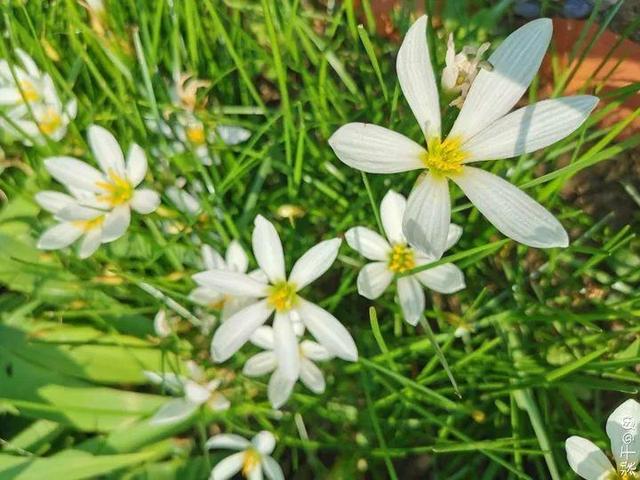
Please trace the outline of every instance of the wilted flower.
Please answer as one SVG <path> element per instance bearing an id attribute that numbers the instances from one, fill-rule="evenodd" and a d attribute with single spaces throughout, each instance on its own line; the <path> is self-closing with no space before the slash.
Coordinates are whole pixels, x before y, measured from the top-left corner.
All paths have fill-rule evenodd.
<path id="1" fill-rule="evenodd" d="M 526 90 L 539 67 L 550 40 L 552 31 L 551 19 L 541 19 L 530 22 L 511 34 L 490 57 L 491 70 L 481 69 L 472 84 L 463 107 L 447 137 L 442 139 L 440 111 L 437 88 L 426 41 L 427 16 L 423 16 L 411 27 L 404 40 L 397 58 L 397 70 L 401 88 L 425 136 L 427 148 L 400 134 L 374 124 L 350 123 L 337 130 L 329 141 L 337 156 L 347 165 L 370 173 L 395 173 L 413 170 L 427 170 L 420 177 L 410 195 L 403 221 L 403 229 L 409 242 L 436 258 L 440 258 L 446 247 L 450 221 L 451 205 L 448 180 L 454 181 L 484 216 L 503 234 L 523 244 L 539 248 L 566 247 L 569 241 L 567 233 L 557 219 L 542 206 L 515 186 L 495 175 L 484 170 L 469 166 L 472 162 L 508 158 L 541 149 L 569 135 L 584 122 L 597 103 L 597 97 L 585 95 L 544 100 L 509 113 Z"/>
<path id="2" fill-rule="evenodd" d="M 640 403 L 632 399 L 629 399 L 616 408 L 609 417 L 606 424 L 606 431 L 611 443 L 611 450 L 616 463 L 615 469 L 602 450 L 589 440 L 578 436 L 573 436 L 567 439 L 565 444 L 568 463 L 576 473 L 586 480 L 630 480 L 638 478 L 638 468 L 640 460 L 640 430 L 638 424 L 640 420 Z"/>
<path id="3" fill-rule="evenodd" d="M 293 382 L 299 377 L 300 367 L 297 338 L 294 329 L 295 322 L 301 321 L 314 337 L 330 352 L 340 358 L 350 361 L 357 360 L 357 349 L 351 336 L 344 326 L 330 313 L 299 296 L 298 292 L 326 272 L 337 256 L 341 241 L 337 238 L 323 241 L 308 250 L 294 265 L 288 277 L 286 276 L 283 249 L 278 233 L 272 223 L 259 215 L 255 219 L 252 241 L 254 255 L 260 268 L 268 278 L 268 282 L 257 280 L 245 274 L 217 269 L 199 273 L 194 276 L 196 282 L 226 294 L 248 296 L 256 299 L 253 303 L 237 312 L 220 325 L 212 339 L 212 357 L 219 362 L 225 361 L 244 345 L 255 332 L 275 312 L 274 328 L 275 350 L 283 377 Z"/>
<path id="4" fill-rule="evenodd" d="M 211 480 L 226 480 L 241 472 L 244 477 L 253 480 L 263 480 L 264 476 L 271 480 L 284 480 L 284 475 L 281 468 L 275 460 L 270 456 L 275 447 L 275 437 L 269 431 L 261 431 L 249 441 L 240 436 L 232 434 L 221 434 L 213 436 L 206 442 L 205 447 L 209 449 L 224 449 L 239 450 L 218 463 L 213 469 L 209 478 Z"/>
<path id="5" fill-rule="evenodd" d="M 406 206 L 406 198 L 390 189 L 382 200 L 380 210 L 381 218 L 387 239 L 365 227 L 354 227 L 347 231 L 345 237 L 348 244 L 366 258 L 374 261 L 361 269 L 357 280 L 358 292 L 366 298 L 376 299 L 387 289 L 396 275 L 436 260 L 435 258 L 414 248 L 408 243 L 402 230 L 402 220 Z M 411 325 L 417 324 L 425 308 L 425 297 L 422 285 L 440 293 L 450 294 L 465 288 L 464 275 L 460 269 L 452 264 L 444 264 L 415 274 L 397 278 L 397 291 L 404 318 Z M 458 225 L 450 224 L 445 250 L 451 248 L 460 238 L 462 230 Z"/>
<path id="6" fill-rule="evenodd" d="M 294 380 L 287 379 L 282 375 L 282 371 L 279 367 L 278 357 L 275 351 L 275 342 L 273 328 L 269 326 L 262 326 L 257 329 L 250 339 L 251 343 L 265 350 L 249 358 L 244 365 L 243 373 L 248 376 L 254 377 L 272 373 L 268 387 L 268 396 L 273 408 L 278 408 L 285 404 L 289 397 L 295 384 L 298 379 L 310 390 L 317 394 L 323 393 L 326 385 L 324 377 L 321 371 L 313 362 L 330 360 L 334 357 L 326 348 L 315 342 L 308 340 L 302 340 L 298 345 L 299 360 L 300 364 L 299 378 Z M 297 327 L 294 323 L 294 329 L 297 336 L 303 335 L 304 327 L 298 322 Z"/>
<path id="7" fill-rule="evenodd" d="M 251 135 L 250 131 L 240 126 L 218 125 L 208 129 L 196 112 L 198 89 L 208 86 L 210 82 L 194 78 L 187 74 L 176 75 L 174 85 L 169 91 L 172 104 L 178 111 L 172 116 L 160 121 L 153 118 L 147 118 L 146 123 L 150 130 L 160 133 L 168 140 L 173 154 L 179 154 L 190 148 L 204 165 L 208 166 L 219 162 L 217 155 L 211 155 L 211 147 L 218 140 L 227 145 L 232 146 L 246 141 Z"/>
<path id="8" fill-rule="evenodd" d="M 449 104 L 461 108 L 463 104 L 469 89 L 477 74 L 484 54 L 491 47 L 489 42 L 484 43 L 478 48 L 471 46 L 464 46 L 460 53 L 456 54 L 453 34 L 450 34 L 448 38 L 447 50 L 445 58 L 446 65 L 442 73 L 441 82 L 443 90 L 460 95 Z"/>
<path id="9" fill-rule="evenodd" d="M 206 405 L 214 411 L 225 410 L 231 405 L 224 395 L 216 391 L 221 382 L 217 380 L 208 381 L 204 372 L 195 362 L 189 361 L 186 365 L 188 377 L 167 372 L 160 373 L 145 371 L 145 376 L 152 382 L 158 385 L 163 385 L 170 393 L 182 396 L 166 403 L 158 410 L 150 420 L 150 424 L 163 424 L 177 422 L 189 417 L 201 406 Z"/>

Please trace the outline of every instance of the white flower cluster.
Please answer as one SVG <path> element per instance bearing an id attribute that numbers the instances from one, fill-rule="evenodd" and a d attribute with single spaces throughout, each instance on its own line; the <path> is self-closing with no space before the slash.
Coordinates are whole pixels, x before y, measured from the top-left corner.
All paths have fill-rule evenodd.
<path id="1" fill-rule="evenodd" d="M 69 123 L 75 118 L 77 111 L 77 103 L 74 98 L 63 105 L 57 92 L 53 81 L 50 75 L 41 71 L 31 57 L 21 49 L 15 51 L 21 65 L 11 63 L 6 60 L 0 60 L 0 109 L 4 110 L 5 115 L 0 122 L 0 127 L 11 136 L 16 138 L 26 145 L 46 143 L 47 138 L 53 141 L 59 141 L 65 136 Z"/>
<path id="2" fill-rule="evenodd" d="M 364 172 L 387 174 L 423 170 L 409 198 L 389 189 L 380 206 L 383 235 L 364 226 L 354 226 L 344 234 L 349 246 L 371 262 L 359 270 L 357 292 L 371 300 L 379 298 L 394 282 L 401 311 L 406 322 L 414 326 L 422 319 L 425 308 L 424 287 L 447 295 L 465 288 L 464 273 L 452 263 L 427 264 L 439 261 L 463 234 L 463 228 L 451 223 L 450 180 L 457 184 L 476 207 L 503 234 L 526 245 L 539 248 L 566 247 L 570 239 L 560 222 L 540 204 L 504 179 L 470 164 L 512 157 L 539 150 L 571 134 L 583 124 L 599 99 L 586 95 L 546 100 L 511 111 L 532 81 L 550 41 L 552 24 L 547 18 L 530 22 L 510 35 L 488 58 L 491 68 L 479 68 L 488 44 L 456 54 L 451 36 L 442 81 L 443 88 L 460 95 L 454 103 L 461 110 L 450 132 L 443 139 L 439 95 L 426 41 L 427 17 L 421 17 L 408 31 L 397 57 L 397 74 L 402 91 L 424 135 L 426 147 L 398 133 L 374 124 L 350 123 L 339 128 L 328 141 L 341 162 Z M 323 240 L 304 253 L 287 272 L 284 250 L 276 226 L 258 214 L 252 234 L 252 249 L 258 268 L 248 273 L 251 261 L 238 241 L 230 242 L 224 257 L 209 245 L 201 245 L 203 270 L 192 277 L 197 285 L 189 299 L 201 307 L 222 312 L 211 342 L 211 359 L 218 363 L 227 361 L 248 342 L 262 350 L 247 359 L 242 372 L 249 377 L 269 375 L 268 398 L 275 409 L 287 403 L 298 380 L 317 395 L 326 391 L 326 378 L 316 363 L 338 358 L 355 363 L 359 353 L 350 332 L 331 312 L 301 296 L 308 286 L 328 271 L 338 256 L 341 238 Z M 148 170 L 143 148 L 133 143 L 125 157 L 114 135 L 95 124 L 88 129 L 88 142 L 99 169 L 74 158 L 61 156 L 45 159 L 45 168 L 69 193 L 46 191 L 38 193 L 35 200 L 55 217 L 57 224 L 43 233 L 37 246 L 48 250 L 65 248 L 80 238 L 79 257 L 89 257 L 100 245 L 120 238 L 129 227 L 132 209 L 141 214 L 152 213 L 161 203 L 157 192 L 140 186 Z M 42 135 L 59 140 L 76 111 L 74 100 L 62 107 L 49 76 L 40 72 L 31 58 L 18 51 L 23 68 L 0 63 L 0 103 L 9 110 L 8 118 L 34 141 Z M 197 89 L 209 84 L 183 75 L 176 79 L 171 101 L 181 110 L 168 121 L 149 120 L 149 127 L 166 136 L 176 151 L 191 150 L 206 166 L 215 163 L 210 147 L 217 137 L 227 144 L 244 142 L 250 134 L 244 128 L 219 126 L 209 133 L 195 112 Z M 221 380 L 211 380 L 206 371 L 189 361 L 183 373 L 145 372 L 151 382 L 165 386 L 176 398 L 166 403 L 150 421 L 155 424 L 183 421 L 204 406 L 217 411 L 227 409 L 231 404 L 219 390 Z M 233 434 L 216 435 L 207 442 L 207 447 L 239 450 L 215 466 L 210 477 L 215 480 L 227 479 L 239 472 L 251 479 L 283 479 L 283 472 L 270 455 L 276 444 L 272 433 L 261 431 L 250 441 Z M 607 478 L 616 471 L 589 441 L 573 437 L 566 442 L 570 462 L 575 471 L 588 480 Z M 200 202 L 179 183 L 166 190 L 167 195 L 182 213 L 193 216 L 200 212 Z M 620 414 L 638 419 L 638 403 L 625 403 L 608 430 L 616 450 L 625 433 L 618 428 Z M 175 335 L 174 323 L 162 310 L 153 321 L 159 338 Z"/>

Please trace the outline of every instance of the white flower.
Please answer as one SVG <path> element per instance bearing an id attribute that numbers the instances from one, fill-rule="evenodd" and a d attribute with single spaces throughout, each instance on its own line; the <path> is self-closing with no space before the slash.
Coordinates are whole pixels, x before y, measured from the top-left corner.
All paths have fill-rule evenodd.
<path id="1" fill-rule="evenodd" d="M 347 231 L 345 237 L 348 244 L 366 258 L 375 261 L 366 265 L 359 273 L 357 281 L 358 291 L 362 296 L 372 300 L 378 298 L 388 287 L 396 275 L 437 260 L 432 256 L 414 248 L 408 243 L 402 230 L 402 220 L 406 207 L 406 198 L 390 189 L 382 200 L 380 212 L 386 239 L 377 233 L 365 227 L 354 227 Z M 465 288 L 464 275 L 458 267 L 449 263 L 414 274 L 397 278 L 397 288 L 399 300 L 405 320 L 410 324 L 416 326 L 425 308 L 425 297 L 422 285 L 440 293 L 450 294 Z M 460 238 L 463 229 L 452 223 L 449 228 L 445 250 L 451 248 Z"/>
<path id="2" fill-rule="evenodd" d="M 201 206 L 199 200 L 193 195 L 182 187 L 176 184 L 165 189 L 166 196 L 171 200 L 178 210 L 191 216 L 194 216 L 199 214 L 201 210 Z"/>
<path id="3" fill-rule="evenodd" d="M 193 276 L 198 286 L 190 293 L 189 298 L 196 303 L 200 305 L 222 310 L 221 317 L 223 321 L 252 302 L 256 297 L 245 295 L 224 294 L 219 290 L 212 288 L 205 282 L 200 281 L 199 277 Z M 205 244 L 201 246 L 202 261 L 206 272 L 210 270 L 220 270 L 241 273 L 246 273 L 249 265 L 249 259 L 241 245 L 236 239 L 229 243 L 224 259 L 215 249 Z M 258 269 L 247 274 L 252 278 L 263 282 L 267 281 L 266 276 Z"/>
<path id="4" fill-rule="evenodd" d="M 52 104 L 35 104 L 31 106 L 31 112 L 25 111 L 24 116 L 19 116 L 16 114 L 24 109 L 20 108 L 14 109 L 9 115 L 12 120 L 13 125 L 8 122 L 4 125 L 13 136 L 22 138 L 22 143 L 28 146 L 32 144 L 31 139 L 38 144 L 44 144 L 48 138 L 54 141 L 60 141 L 66 134 L 68 125 L 75 118 L 77 111 L 77 105 L 75 99 L 70 101 L 63 107 L 56 97 L 56 103 Z"/>
<path id="5" fill-rule="evenodd" d="M 14 137 L 20 137 L 25 145 L 31 145 L 31 140 L 41 144 L 45 142 L 45 136 L 55 141 L 62 139 L 66 133 L 68 124 L 75 118 L 77 111 L 77 104 L 75 99 L 70 100 L 65 106 L 61 101 L 56 91 L 53 81 L 49 75 L 40 71 L 33 59 L 21 49 L 17 49 L 16 53 L 23 67 L 12 66 L 5 60 L 0 61 L 0 107 L 9 108 L 7 115 L 9 120 L 2 119 L 1 126 Z"/>
<path id="6" fill-rule="evenodd" d="M 298 345 L 299 362 L 300 362 L 299 378 L 291 380 L 284 377 L 278 363 L 278 357 L 275 351 L 275 341 L 273 328 L 269 326 L 262 326 L 256 330 L 250 339 L 251 343 L 265 350 L 249 358 L 246 362 L 243 369 L 244 374 L 251 377 L 261 376 L 272 372 L 268 387 L 268 396 L 273 408 L 277 409 L 286 403 L 297 380 L 301 381 L 304 385 L 316 394 L 322 394 L 325 390 L 325 379 L 320 369 L 315 365 L 314 361 L 327 361 L 334 357 L 326 348 L 315 342 L 308 340 L 302 340 Z M 299 324 L 301 328 L 295 332 L 299 337 L 303 334 L 303 326 Z"/>
<path id="7" fill-rule="evenodd" d="M 508 158 L 543 148 L 567 136 L 583 123 L 598 101 L 596 97 L 583 95 L 541 101 L 508 114 L 526 90 L 539 67 L 553 31 L 550 19 L 539 19 L 525 25 L 510 35 L 489 58 L 493 70 L 481 69 L 471 87 L 463 107 L 447 137 L 442 141 L 438 92 L 425 38 L 428 17 L 423 16 L 411 27 L 404 40 L 397 58 L 397 71 L 401 88 L 426 138 L 427 148 L 400 134 L 374 124 L 350 123 L 337 130 L 329 141 L 337 156 L 349 166 L 371 173 L 392 173 L 426 169 L 411 193 L 403 221 L 403 229 L 410 243 L 439 259 L 446 246 L 451 213 L 448 179 L 454 181 L 478 209 L 503 234 L 521 243 L 538 248 L 563 247 L 568 245 L 568 236 L 561 224 L 543 207 L 516 187 L 489 172 L 470 166 L 471 162 Z"/>
<path id="8" fill-rule="evenodd" d="M 92 194 L 91 200 L 86 200 L 84 205 L 105 211 L 105 216 L 102 228 L 102 243 L 112 241 L 125 234 L 130 222 L 130 208 L 141 214 L 152 213 L 160 204 L 160 198 L 156 191 L 143 188 L 136 188 L 143 180 L 147 170 L 147 162 L 145 154 L 141 147 L 135 144 L 130 147 L 125 165 L 123 152 L 113 135 L 104 128 L 94 125 L 89 128 L 88 141 L 102 172 L 86 163 L 75 158 L 62 156 L 45 159 L 45 167 L 52 177 L 67 187 L 69 191 L 79 191 Z M 72 216 L 76 213 L 69 210 L 68 215 Z"/>
<path id="9" fill-rule="evenodd" d="M 206 405 L 214 411 L 226 410 L 231 405 L 224 395 L 216 391 L 221 382 L 217 380 L 208 381 L 202 369 L 190 360 L 186 365 L 189 377 L 166 372 L 160 373 L 144 371 L 144 375 L 153 383 L 164 386 L 169 392 L 175 395 L 182 395 L 182 397 L 174 399 L 164 404 L 154 415 L 150 420 L 150 424 L 164 424 L 178 422 L 190 416 L 201 406 Z"/>
<path id="10" fill-rule="evenodd" d="M 56 96 L 53 81 L 49 75 L 40 71 L 33 59 L 25 52 L 18 48 L 15 53 L 23 67 L 16 65 L 11 65 L 5 60 L 0 60 L 0 105 L 5 106 L 14 106 L 26 103 L 46 102 Z"/>
<path id="11" fill-rule="evenodd" d="M 441 82 L 443 89 L 452 93 L 458 93 L 459 97 L 452 101 L 449 105 L 461 108 L 468 92 L 478 72 L 483 54 L 491 47 L 489 42 L 484 43 L 478 48 L 471 46 L 465 46 L 460 53 L 456 54 L 453 34 L 450 34 L 448 39 L 447 48 L 445 59 L 446 65 L 442 73 Z"/>
<path id="12" fill-rule="evenodd" d="M 156 335 L 161 338 L 165 338 L 171 335 L 177 322 L 175 317 L 168 316 L 166 310 L 162 307 L 155 315 L 153 324 Z"/>
<path id="13" fill-rule="evenodd" d="M 92 255 L 102 243 L 105 217 L 106 212 L 81 205 L 82 200 L 60 192 L 52 191 L 43 191 L 36 194 L 35 200 L 43 209 L 53 214 L 58 223 L 44 232 L 39 239 L 37 247 L 44 250 L 54 250 L 66 248 L 82 237 L 77 255 L 83 259 Z"/>
<path id="14" fill-rule="evenodd" d="M 611 449 L 617 468 L 613 467 L 606 455 L 593 442 L 578 436 L 573 436 L 567 439 L 565 444 L 568 463 L 577 474 L 586 480 L 630 480 L 638 477 L 637 471 L 640 460 L 640 431 L 638 423 L 640 419 L 640 403 L 632 399 L 629 399 L 616 408 L 607 420 L 606 431 L 611 443 Z"/>
<path id="15" fill-rule="evenodd" d="M 296 262 L 287 279 L 281 241 L 274 226 L 259 214 L 255 220 L 255 226 L 252 239 L 254 255 L 260 268 L 268 278 L 268 282 L 255 279 L 245 274 L 221 270 L 212 270 L 195 274 L 195 282 L 226 294 L 249 296 L 258 299 L 229 318 L 216 330 L 212 342 L 212 357 L 219 362 L 225 361 L 244 345 L 254 333 L 275 311 L 274 328 L 275 350 L 283 377 L 294 382 L 299 376 L 300 367 L 297 338 L 294 329 L 294 323 L 300 320 L 320 344 L 335 356 L 350 361 L 357 360 L 357 347 L 348 331 L 335 317 L 325 310 L 299 296 L 298 292 L 326 272 L 337 256 L 341 241 L 337 238 L 323 241 L 311 248 Z"/>
<path id="16" fill-rule="evenodd" d="M 211 480 L 229 480 L 240 471 L 245 478 L 252 480 L 261 480 L 265 477 L 270 480 L 284 480 L 284 475 L 281 468 L 271 455 L 275 447 L 275 437 L 269 431 L 261 431 L 249 441 L 242 437 L 234 434 L 219 434 L 210 438 L 205 445 L 207 449 L 224 449 L 239 450 L 218 463 L 213 469 L 209 478 Z"/>

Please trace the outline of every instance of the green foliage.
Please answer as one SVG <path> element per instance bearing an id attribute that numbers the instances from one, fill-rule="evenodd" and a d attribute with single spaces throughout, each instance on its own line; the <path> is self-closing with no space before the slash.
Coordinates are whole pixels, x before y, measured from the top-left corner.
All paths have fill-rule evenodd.
<path id="1" fill-rule="evenodd" d="M 428 291 L 427 319 L 460 390 L 458 398 L 426 330 L 405 325 L 391 293 L 372 304 L 356 294 L 355 277 L 363 259 L 343 245 L 338 261 L 308 295 L 346 324 L 357 344 L 361 360 L 354 364 L 337 361 L 322 366 L 328 382 L 325 394 L 316 396 L 299 386 L 280 414 L 267 404 L 265 382 L 241 375 L 250 345 L 221 366 L 211 363 L 208 354 L 210 336 L 192 324 L 196 306 L 188 300 L 200 254 L 192 233 L 222 252 L 234 237 L 249 249 L 253 219 L 259 212 L 276 223 L 290 262 L 320 240 L 340 235 L 356 224 L 377 229 L 377 206 L 389 187 L 408 195 L 416 175 L 364 176 L 337 161 L 326 140 L 341 125 L 350 121 L 375 122 L 419 139 L 421 135 L 397 84 L 394 62 L 399 44 L 377 35 L 366 0 L 364 16 L 347 0 L 329 9 L 294 0 L 108 1 L 101 32 L 90 25 L 86 10 L 77 1 L 23 2 L 13 0 L 0 4 L 0 56 L 15 61 L 14 48 L 23 47 L 54 80 L 61 93 L 78 97 L 79 113 L 63 142 L 26 148 L 18 143 L 6 143 L 0 187 L 9 199 L 0 211 L 0 439 L 0 479 L 158 478 L 204 479 L 222 454 L 203 451 L 207 434 L 224 431 L 248 435 L 267 428 L 279 438 L 275 455 L 289 478 L 571 479 L 562 444 L 569 435 L 580 434 L 608 447 L 603 422 L 614 406 L 639 390 L 640 243 L 638 214 L 611 223 L 618 204 L 590 215 L 562 194 L 576 175 L 604 161 L 623 158 L 640 143 L 639 133 L 618 142 L 617 138 L 640 111 L 605 129 L 597 122 L 638 90 L 639 84 L 607 93 L 609 105 L 594 115 L 581 130 L 542 152 L 487 164 L 486 168 L 509 178 L 555 213 L 571 234 L 572 244 L 565 250 L 537 251 L 504 239 L 455 189 L 453 221 L 465 227 L 461 242 L 438 263 L 454 262 L 465 271 L 467 289 L 448 298 Z M 36 238 L 53 220 L 32 201 L 35 191 L 60 187 L 47 176 L 41 160 L 48 155 L 71 155 L 91 161 L 85 140 L 91 122 L 108 127 L 125 148 L 134 140 L 146 150 L 151 168 L 145 182 L 161 193 L 179 177 L 204 185 L 197 195 L 204 211 L 196 218 L 180 213 L 166 196 L 157 214 L 135 217 L 126 236 L 82 261 L 70 250 L 46 253 L 36 249 Z M 248 142 L 232 147 L 214 145 L 221 164 L 204 167 L 191 151 L 172 156 L 166 139 L 146 129 L 145 118 L 159 118 L 173 110 L 168 91 L 175 70 L 212 82 L 197 95 L 206 105 L 199 113 L 210 130 L 220 123 L 244 126 L 253 132 Z M 153 427 L 147 420 L 169 397 L 146 381 L 143 371 L 184 372 L 184 362 L 193 358 L 207 367 L 211 378 L 221 378 L 232 409 L 223 413 L 204 410 L 178 424 Z M 461 43 L 499 42 L 512 28 L 508 1 L 486 2 L 446 2 L 441 24 Z M 152 318 L 164 306 L 180 317 L 176 334 L 161 340 L 153 335 Z M 444 64 L 445 29 L 429 34 L 437 65 Z M 402 33 L 410 25 L 407 6 L 392 15 Z M 303 216 L 281 217 L 283 208 L 294 206 Z M 453 335 L 459 325 L 471 330 L 464 340 Z M 167 222 L 175 222 L 174 234 L 166 234 Z M 455 112 L 450 109 L 445 123 L 450 127 Z M 7 160 L 16 159 L 23 168 L 13 168 Z"/>

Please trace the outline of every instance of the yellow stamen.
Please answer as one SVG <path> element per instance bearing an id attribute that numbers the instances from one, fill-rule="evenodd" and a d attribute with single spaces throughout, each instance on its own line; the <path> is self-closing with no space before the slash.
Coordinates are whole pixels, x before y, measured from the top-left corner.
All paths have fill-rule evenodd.
<path id="1" fill-rule="evenodd" d="M 99 227 L 103 224 L 104 220 L 104 216 L 99 216 L 95 218 L 87 220 L 82 220 L 74 221 L 73 224 L 84 232 L 88 232 L 94 229 Z"/>
<path id="2" fill-rule="evenodd" d="M 102 181 L 96 182 L 96 186 L 105 191 L 105 193 L 98 196 L 98 200 L 108 203 L 112 207 L 127 203 L 133 196 L 134 192 L 134 188 L 129 181 L 112 170 L 110 170 L 108 174 L 109 181 Z"/>
<path id="3" fill-rule="evenodd" d="M 390 270 L 396 273 L 401 273 L 416 267 L 414 252 L 410 247 L 404 244 L 395 244 L 392 249 L 389 260 L 388 266 Z"/>
<path id="4" fill-rule="evenodd" d="M 19 83 L 19 88 L 21 92 L 24 102 L 33 102 L 39 100 L 40 96 L 38 91 L 33 84 L 33 83 L 27 80 L 24 80 Z"/>
<path id="5" fill-rule="evenodd" d="M 443 141 L 436 137 L 428 141 L 428 151 L 424 153 L 423 161 L 426 167 L 432 172 L 438 175 L 447 176 L 459 174 L 462 170 L 464 160 L 468 158 L 468 153 L 461 149 L 461 141 L 459 137 L 448 138 Z"/>
<path id="6" fill-rule="evenodd" d="M 195 145 L 203 145 L 205 142 L 205 134 L 204 127 L 200 124 L 194 124 L 196 125 L 191 125 L 186 128 L 186 135 L 188 140 Z"/>
<path id="7" fill-rule="evenodd" d="M 38 123 L 40 129 L 44 134 L 48 135 L 52 135 L 55 131 L 59 129 L 62 124 L 62 118 L 60 114 L 55 109 L 50 107 L 46 112 L 42 119 Z"/>
<path id="8" fill-rule="evenodd" d="M 267 301 L 277 312 L 285 312 L 291 309 L 295 305 L 297 298 L 295 285 L 286 281 L 282 281 L 273 285 L 269 290 L 269 294 L 267 297 Z"/>
<path id="9" fill-rule="evenodd" d="M 253 449 L 245 451 L 242 467 L 242 474 L 246 479 L 250 475 L 260 462 L 260 456 L 258 452 Z"/>

